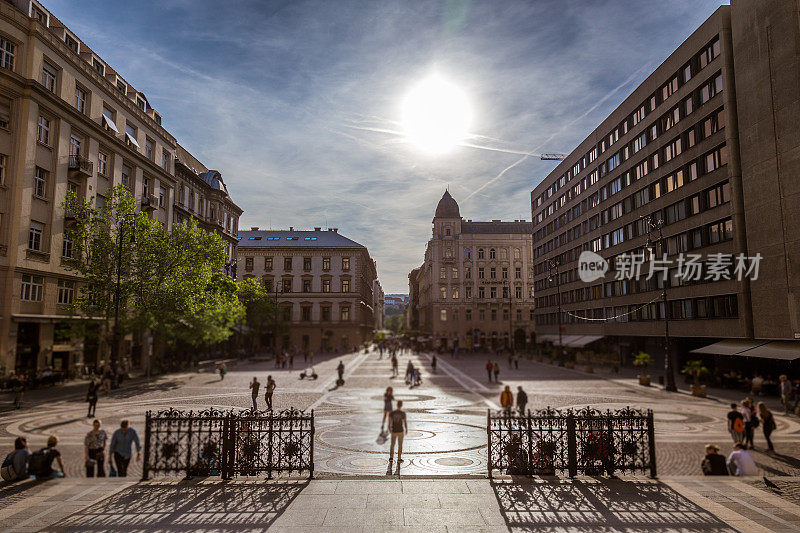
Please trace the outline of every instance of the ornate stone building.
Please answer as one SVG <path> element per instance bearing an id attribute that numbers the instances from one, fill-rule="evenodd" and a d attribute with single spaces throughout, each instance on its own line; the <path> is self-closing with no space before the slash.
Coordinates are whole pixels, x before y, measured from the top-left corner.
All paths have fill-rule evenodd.
<path id="1" fill-rule="evenodd" d="M 509 346 L 512 338 L 516 349 L 525 349 L 533 330 L 533 306 L 531 268 L 531 223 L 523 220 L 478 222 L 461 218 L 457 201 L 446 191 L 437 206 L 433 220 L 432 236 L 426 247 L 424 264 L 409 275 L 410 309 L 407 322 L 410 328 L 432 336 L 435 344 L 451 349 L 455 346 L 480 349 Z"/>
<path id="2" fill-rule="evenodd" d="M 143 210 L 170 229 L 172 224 L 193 216 L 201 227 L 218 231 L 229 244 L 229 263 L 233 260 L 240 209 L 230 199 L 218 171 L 210 171 L 178 144 L 177 139 L 162 126 L 162 117 L 143 94 L 41 4 L 33 0 L 0 1 L 0 198 L 0 374 L 35 371 L 51 365 L 56 371 L 76 371 L 82 364 L 93 365 L 104 358 L 97 345 L 74 337 L 69 326 L 79 319 L 69 309 L 81 280 L 64 266 L 72 256 L 73 244 L 63 236 L 69 215 L 62 206 L 67 190 L 103 206 L 111 187 L 121 184 L 129 189 Z M 127 339 L 122 354 L 131 354 L 135 364 L 146 340 Z"/>
<path id="3" fill-rule="evenodd" d="M 375 265 L 366 247 L 339 234 L 337 227 L 324 231 L 318 227 L 312 231 L 280 230 L 262 230 L 255 226 L 249 231 L 239 231 L 239 243 L 237 247 L 237 274 L 239 279 L 254 278 L 260 280 L 268 291 L 274 293 L 282 309 L 280 318 L 282 333 L 280 338 L 273 339 L 271 331 L 261 332 L 261 345 L 270 348 L 275 341 L 279 347 L 294 347 L 314 351 L 338 349 L 346 350 L 372 339 L 376 321 L 376 300 L 374 293 L 377 277 Z"/>

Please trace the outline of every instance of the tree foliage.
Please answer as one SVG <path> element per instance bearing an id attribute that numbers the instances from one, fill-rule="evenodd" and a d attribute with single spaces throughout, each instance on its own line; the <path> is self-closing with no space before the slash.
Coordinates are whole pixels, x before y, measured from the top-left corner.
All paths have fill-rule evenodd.
<path id="1" fill-rule="evenodd" d="M 276 301 L 256 279 L 248 278 L 238 283 L 238 298 L 245 310 L 245 318 L 244 322 L 247 328 L 246 334 L 251 349 L 255 349 L 256 339 L 261 332 L 267 330 L 274 330 L 278 317 L 279 309 Z"/>

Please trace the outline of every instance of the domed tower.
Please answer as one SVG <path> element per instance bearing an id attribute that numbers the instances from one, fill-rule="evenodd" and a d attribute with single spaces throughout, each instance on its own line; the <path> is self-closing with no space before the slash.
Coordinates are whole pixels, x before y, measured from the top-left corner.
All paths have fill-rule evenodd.
<path id="1" fill-rule="evenodd" d="M 459 207 L 455 199 L 450 194 L 447 189 L 438 203 L 433 220 L 433 234 L 434 238 L 449 237 L 454 236 L 459 234 L 461 230 L 461 220 Z"/>

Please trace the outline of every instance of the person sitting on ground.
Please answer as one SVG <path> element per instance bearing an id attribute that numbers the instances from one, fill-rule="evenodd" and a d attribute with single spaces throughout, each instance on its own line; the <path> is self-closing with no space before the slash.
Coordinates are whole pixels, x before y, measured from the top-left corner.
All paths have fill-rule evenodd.
<path id="1" fill-rule="evenodd" d="M 726 463 L 725 457 L 718 453 L 720 448 L 714 444 L 709 444 L 705 446 L 706 455 L 704 459 L 703 459 L 701 467 L 704 475 L 720 475 L 725 476 L 729 475 Z"/>
<path id="2" fill-rule="evenodd" d="M 59 477 L 65 477 L 65 471 L 61 454 L 56 448 L 58 441 L 58 436 L 52 435 L 48 438 L 46 448 L 41 449 L 31 455 L 28 462 L 29 474 L 35 475 L 36 479 L 42 480 L 51 479 Z M 57 461 L 59 466 L 59 470 L 53 469 L 53 461 Z"/>
<path id="3" fill-rule="evenodd" d="M 26 437 L 16 437 L 14 444 L 15 449 L 5 459 L 0 470 L 0 476 L 4 481 L 12 482 L 28 478 L 28 460 L 31 454 L 28 448 Z"/>
<path id="4" fill-rule="evenodd" d="M 734 446 L 733 452 L 729 455 L 727 464 L 730 474 L 734 476 L 744 476 L 759 475 L 759 470 L 753 458 L 746 448 L 746 445 L 741 442 L 737 442 Z"/>

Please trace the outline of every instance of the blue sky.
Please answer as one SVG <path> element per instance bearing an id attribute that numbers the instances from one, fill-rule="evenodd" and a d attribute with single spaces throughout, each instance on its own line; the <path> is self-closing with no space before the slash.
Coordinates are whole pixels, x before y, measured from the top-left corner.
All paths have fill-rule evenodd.
<path id="1" fill-rule="evenodd" d="M 221 171 L 234 200 L 245 210 L 239 227 L 308 228 L 326 225 L 367 246 L 378 265 L 379 276 L 386 293 L 406 293 L 408 272 L 421 264 L 436 204 L 448 184 L 465 220 L 530 219 L 530 191 L 556 164 L 531 157 L 494 179 L 520 158 L 514 151 L 567 153 L 603 120 L 629 93 L 723 2 L 718 0 L 628 1 L 455 1 L 343 1 L 168 0 L 127 2 L 104 0 L 48 0 L 44 4 L 150 100 L 164 118 L 164 126 L 205 165 Z M 469 132 L 478 136 L 474 143 L 502 151 L 460 147 L 443 156 L 425 155 L 396 135 L 371 130 L 397 128 L 403 97 L 411 87 L 434 70 L 465 90 L 475 115 Z"/>

